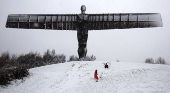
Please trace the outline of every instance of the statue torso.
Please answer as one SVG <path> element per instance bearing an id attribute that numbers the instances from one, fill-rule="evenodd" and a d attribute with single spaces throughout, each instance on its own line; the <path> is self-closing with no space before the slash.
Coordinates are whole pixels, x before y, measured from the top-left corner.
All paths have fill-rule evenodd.
<path id="1" fill-rule="evenodd" d="M 87 29 L 88 27 L 88 15 L 86 14 L 79 14 L 77 18 L 77 28 L 80 29 Z"/>

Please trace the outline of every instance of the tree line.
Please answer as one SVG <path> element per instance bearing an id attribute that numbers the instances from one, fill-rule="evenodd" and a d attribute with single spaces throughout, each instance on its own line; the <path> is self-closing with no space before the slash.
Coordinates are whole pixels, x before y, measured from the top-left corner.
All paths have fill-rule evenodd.
<path id="1" fill-rule="evenodd" d="M 64 63 L 66 60 L 66 56 L 63 54 L 57 54 L 56 55 L 55 50 L 50 51 L 49 49 L 45 52 L 44 52 L 43 56 L 39 55 L 41 54 L 37 52 L 30 52 L 26 54 L 22 54 L 18 56 L 15 54 L 14 53 L 11 57 L 9 53 L 10 52 L 5 52 L 1 54 L 0 59 L 0 68 L 4 67 L 5 65 L 5 67 L 12 66 L 17 66 L 17 65 L 27 68 L 27 69 L 41 66 L 53 64 L 60 63 Z"/>

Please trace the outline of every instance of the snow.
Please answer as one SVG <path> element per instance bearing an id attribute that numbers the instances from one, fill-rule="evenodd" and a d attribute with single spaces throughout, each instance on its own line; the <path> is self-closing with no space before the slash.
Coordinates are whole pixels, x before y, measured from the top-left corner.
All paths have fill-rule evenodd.
<path id="1" fill-rule="evenodd" d="M 25 81 L 21 80 L 12 81 L 11 84 L 6 87 L 0 87 L 0 93 L 170 93 L 170 65 L 152 64 L 141 63 L 123 62 L 110 62 L 109 64 L 109 68 L 107 69 L 104 68 L 103 63 L 106 63 L 106 61 L 91 61 L 93 62 L 87 61 L 83 61 L 79 62 L 73 61 L 75 62 L 69 62 L 63 63 L 44 66 L 30 69 L 30 73 L 31 73 L 29 77 L 24 78 L 24 80 Z M 94 76 L 94 72 L 97 68 L 98 72 L 98 76 L 99 78 L 98 82 L 95 81 Z"/>

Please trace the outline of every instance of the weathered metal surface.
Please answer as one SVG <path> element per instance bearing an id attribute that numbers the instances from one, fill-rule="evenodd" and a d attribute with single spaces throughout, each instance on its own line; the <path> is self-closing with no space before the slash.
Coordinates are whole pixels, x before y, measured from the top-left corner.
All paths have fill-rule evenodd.
<path id="1" fill-rule="evenodd" d="M 86 57 L 87 51 L 87 47 L 86 49 L 87 45 L 88 31 L 88 15 L 83 14 L 79 14 L 81 15 L 78 15 L 77 20 L 77 32 L 78 46 L 79 46 L 78 49 L 79 58 L 80 60 L 84 60 L 85 55 Z"/>
<path id="2" fill-rule="evenodd" d="M 22 14 L 18 15 L 14 14 L 10 14 L 9 16 L 8 14 L 8 19 L 6 25 L 7 28 L 17 28 L 34 29 L 43 29 L 60 30 L 76 30 L 76 25 L 75 27 L 76 21 L 76 19 L 77 15 L 51 15 L 53 14 L 49 15 L 37 14 L 38 15 L 32 14 Z"/>
<path id="3" fill-rule="evenodd" d="M 112 29 L 120 29 L 137 28 L 143 28 L 158 27 L 162 27 L 163 24 L 162 23 L 161 15 L 158 13 L 127 13 L 129 14 L 125 13 L 127 14 L 91 14 L 87 15 L 89 16 L 89 30 L 95 30 Z"/>

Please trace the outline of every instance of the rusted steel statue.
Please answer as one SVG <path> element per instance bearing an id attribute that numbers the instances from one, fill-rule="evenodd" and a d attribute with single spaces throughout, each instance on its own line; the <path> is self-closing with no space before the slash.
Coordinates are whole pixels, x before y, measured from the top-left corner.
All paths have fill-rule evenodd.
<path id="1" fill-rule="evenodd" d="M 143 28 L 158 27 L 162 27 L 163 25 L 161 17 L 162 16 L 158 13 L 130 13 L 104 14 L 85 14 L 86 8 L 83 4 L 81 7 L 81 14 L 9 14 L 8 17 L 6 25 L 7 28 L 14 28 L 33 29 L 42 29 L 61 30 L 77 30 L 78 48 L 78 52 L 79 58 L 80 60 L 84 60 L 85 57 L 87 52 L 87 48 L 88 30 L 98 30 L 115 29 L 119 29 L 138 28 Z"/>

